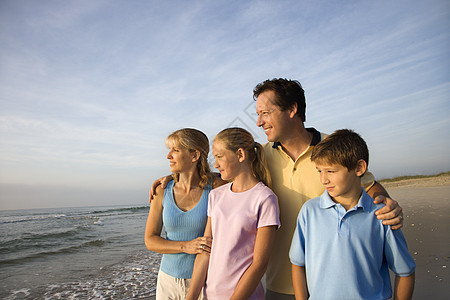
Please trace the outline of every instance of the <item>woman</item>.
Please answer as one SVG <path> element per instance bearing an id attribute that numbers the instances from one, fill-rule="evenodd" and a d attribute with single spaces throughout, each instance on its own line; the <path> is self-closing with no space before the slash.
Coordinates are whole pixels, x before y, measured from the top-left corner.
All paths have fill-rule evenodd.
<path id="1" fill-rule="evenodd" d="M 208 197 L 213 182 L 208 163 L 209 141 L 205 134 L 195 129 L 185 128 L 174 132 L 167 137 L 166 141 L 169 151 L 167 158 L 170 163 L 173 180 L 169 182 L 165 190 L 159 187 L 156 196 L 151 203 L 145 234 L 145 244 L 149 250 L 163 254 L 157 281 L 156 299 L 185 299 L 192 275 L 193 266 L 196 254 L 210 253 L 211 238 L 202 236 L 207 222 L 207 209 Z M 167 234 L 166 238 L 160 237 L 163 223 Z M 220 179 L 215 179 L 215 185 L 224 184 Z"/>
<path id="2" fill-rule="evenodd" d="M 266 186 L 270 184 L 270 175 L 264 164 L 264 153 L 261 145 L 255 142 L 250 133 L 240 128 L 228 128 L 219 133 L 214 139 L 213 152 L 215 159 L 215 166 L 220 172 L 222 179 L 232 182 L 211 191 L 208 206 L 208 219 L 204 235 L 205 239 L 212 239 L 211 255 L 204 253 L 197 255 L 190 289 L 186 299 L 197 299 L 203 287 L 205 296 L 209 299 L 264 299 L 264 291 L 260 281 L 265 272 L 276 230 L 280 226 L 278 202 L 274 193 Z"/>

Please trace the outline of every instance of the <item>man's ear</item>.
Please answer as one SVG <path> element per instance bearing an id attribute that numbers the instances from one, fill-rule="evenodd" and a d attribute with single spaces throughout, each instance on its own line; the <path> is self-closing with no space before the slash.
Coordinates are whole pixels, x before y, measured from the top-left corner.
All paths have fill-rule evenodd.
<path id="1" fill-rule="evenodd" d="M 356 170 L 355 168 L 356 175 L 360 177 L 364 175 L 364 174 L 367 170 L 367 162 L 365 160 L 361 159 L 357 162 Z"/>
<path id="2" fill-rule="evenodd" d="M 291 119 L 295 117 L 297 113 L 298 108 L 297 103 L 294 103 L 291 107 L 290 109 L 289 107 L 289 115 Z"/>
<path id="3" fill-rule="evenodd" d="M 238 157 L 239 162 L 243 162 L 245 160 L 246 156 L 246 154 L 243 148 L 239 148 L 236 152 L 236 153 Z"/>

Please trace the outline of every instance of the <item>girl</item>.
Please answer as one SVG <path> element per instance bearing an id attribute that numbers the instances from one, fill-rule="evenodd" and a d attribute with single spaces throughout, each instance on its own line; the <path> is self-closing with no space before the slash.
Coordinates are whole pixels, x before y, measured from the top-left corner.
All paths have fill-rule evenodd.
<path id="1" fill-rule="evenodd" d="M 276 230 L 280 226 L 277 196 L 266 186 L 270 184 L 270 175 L 265 167 L 262 145 L 255 143 L 251 134 L 242 128 L 229 128 L 222 131 L 215 137 L 213 145 L 213 152 L 215 159 L 215 166 L 220 172 L 222 179 L 232 182 L 211 191 L 208 206 L 208 219 L 204 235 L 205 239 L 212 239 L 211 255 L 204 252 L 198 255 L 195 261 L 193 276 L 187 299 L 196 299 L 204 286 L 204 295 L 209 299 L 264 299 L 264 291 L 260 281 L 265 272 Z"/>
<path id="2" fill-rule="evenodd" d="M 202 237 L 207 220 L 207 203 L 212 181 L 208 163 L 209 141 L 205 134 L 198 130 L 186 128 L 174 132 L 165 139 L 169 150 L 167 157 L 170 163 L 170 168 L 173 175 L 173 180 L 169 182 L 165 190 L 158 188 L 157 193 L 151 204 L 145 232 L 145 244 L 148 249 L 163 254 L 157 281 L 156 299 L 185 299 L 192 275 L 193 267 L 196 254 L 209 253 L 211 244 L 211 237 Z M 167 239 L 160 236 L 163 223 L 167 234 Z M 219 185 L 225 183 L 216 178 L 215 185 Z"/>

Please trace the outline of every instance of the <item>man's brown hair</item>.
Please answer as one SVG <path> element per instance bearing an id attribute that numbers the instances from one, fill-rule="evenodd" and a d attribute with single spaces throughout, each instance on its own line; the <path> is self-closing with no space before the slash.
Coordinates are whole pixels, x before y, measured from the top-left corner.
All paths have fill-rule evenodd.
<path id="1" fill-rule="evenodd" d="M 279 106 L 280 110 L 284 111 L 290 108 L 296 104 L 297 106 L 297 115 L 301 118 L 302 122 L 306 122 L 306 102 L 305 93 L 303 88 L 299 81 L 280 78 L 273 78 L 275 79 L 265 81 L 259 84 L 254 88 L 253 93 L 253 97 L 255 101 L 259 95 L 264 92 L 270 90 L 275 93 L 275 103 L 272 104 Z"/>

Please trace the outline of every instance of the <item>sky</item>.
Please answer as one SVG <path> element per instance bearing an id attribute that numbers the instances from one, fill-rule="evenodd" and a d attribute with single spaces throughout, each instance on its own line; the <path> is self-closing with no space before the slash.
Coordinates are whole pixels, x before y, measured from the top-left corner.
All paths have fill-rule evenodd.
<path id="1" fill-rule="evenodd" d="M 172 132 L 183 127 L 196 128 L 206 133 L 211 141 L 221 129 L 232 126 L 245 127 L 260 142 L 266 142 L 264 133 L 257 125 L 252 90 L 261 81 L 279 77 L 299 80 L 305 89 L 307 102 L 307 126 L 328 133 L 341 128 L 350 128 L 361 134 L 370 148 L 369 168 L 378 180 L 401 175 L 434 174 L 450 170 L 450 4 L 448 0 L 382 1 L 214 1 L 92 0 L 64 1 L 0 0 L 0 209 L 148 204 L 148 189 L 154 180 L 169 173 L 164 138 Z"/>

